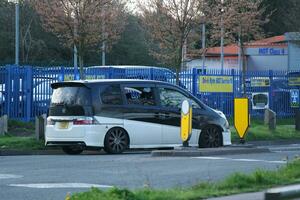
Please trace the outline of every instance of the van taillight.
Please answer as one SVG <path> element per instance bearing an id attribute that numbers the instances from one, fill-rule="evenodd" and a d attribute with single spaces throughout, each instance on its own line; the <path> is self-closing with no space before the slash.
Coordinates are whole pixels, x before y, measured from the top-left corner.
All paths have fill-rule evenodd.
<path id="1" fill-rule="evenodd" d="M 92 118 L 88 118 L 90 119 L 74 119 L 73 122 L 74 125 L 90 125 L 97 124 L 97 121 Z"/>
<path id="2" fill-rule="evenodd" d="M 47 119 L 47 125 L 55 125 L 55 121 L 54 121 L 51 119 Z"/>

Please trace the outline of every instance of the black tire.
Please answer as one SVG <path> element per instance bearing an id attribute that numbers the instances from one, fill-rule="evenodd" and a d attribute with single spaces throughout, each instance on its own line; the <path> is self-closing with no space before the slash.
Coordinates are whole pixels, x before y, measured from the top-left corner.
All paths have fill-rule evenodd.
<path id="1" fill-rule="evenodd" d="M 216 126 L 211 125 L 206 127 L 201 131 L 201 133 L 199 139 L 199 147 L 202 148 L 214 148 L 222 146 L 222 134 L 220 128 L 219 128 Z"/>
<path id="2" fill-rule="evenodd" d="M 128 135 L 124 129 L 116 127 L 117 128 L 113 128 L 108 131 L 105 137 L 104 145 L 104 149 L 107 153 L 114 154 L 119 154 L 121 153 L 129 147 L 129 140 Z"/>
<path id="3" fill-rule="evenodd" d="M 63 146 L 62 149 L 66 154 L 73 155 L 77 155 L 83 152 L 83 147 L 77 146 Z"/>

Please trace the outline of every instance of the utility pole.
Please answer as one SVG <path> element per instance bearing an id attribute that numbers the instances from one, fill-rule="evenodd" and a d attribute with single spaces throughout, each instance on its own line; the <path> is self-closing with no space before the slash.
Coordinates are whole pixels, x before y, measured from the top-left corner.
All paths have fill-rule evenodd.
<path id="1" fill-rule="evenodd" d="M 78 74 L 79 76 L 78 71 L 79 73 L 78 68 L 78 52 L 76 44 L 75 40 L 76 42 L 78 35 L 78 16 L 75 11 L 74 16 L 74 38 L 73 42 L 74 40 L 73 49 L 73 57 L 74 73 L 74 78 L 75 80 L 79 78 L 78 76 L 77 78 Z M 77 3 L 76 6 L 77 7 L 78 7 Z M 80 74 L 81 76 L 82 74 L 80 72 Z M 84 77 L 80 77 L 82 79 Z M 81 72 L 81 70 L 79 71 Z"/>
<path id="2" fill-rule="evenodd" d="M 242 64 L 241 52 L 242 54 L 241 49 L 241 35 L 239 31 L 238 42 L 238 69 L 240 73 L 242 70 L 242 66 L 241 68 Z"/>
<path id="3" fill-rule="evenodd" d="M 73 52 L 73 56 L 74 54 L 73 58 L 74 60 L 73 59 L 74 63 L 74 69 L 77 74 L 78 70 L 78 53 L 77 48 L 75 43 L 74 41 Z M 75 21 L 74 26 L 74 38 L 78 37 L 77 36 L 77 20 L 75 16 L 74 23 Z"/>
<path id="4" fill-rule="evenodd" d="M 186 62 L 187 48 L 187 39 L 185 39 L 183 44 L 182 53 L 181 64 L 181 68 L 182 72 L 184 70 L 186 70 Z"/>
<path id="5" fill-rule="evenodd" d="M 206 27 L 205 22 L 203 22 L 202 27 L 202 50 L 203 48 L 202 57 L 202 74 L 204 74 L 205 64 L 205 56 L 206 40 Z"/>
<path id="6" fill-rule="evenodd" d="M 15 2 L 15 65 L 19 65 L 19 1 L 17 0 Z"/>
<path id="7" fill-rule="evenodd" d="M 222 7 L 221 10 L 221 75 L 224 75 L 224 21 L 223 17 L 224 9 L 224 0 L 221 0 Z M 223 99 L 224 97 L 222 92 L 221 95 L 221 110 L 223 111 L 224 106 Z"/>
<path id="8" fill-rule="evenodd" d="M 103 8 L 102 12 L 103 16 L 102 21 L 102 40 L 103 38 L 102 45 L 102 66 L 105 66 L 106 64 L 106 41 L 107 37 L 106 39 L 105 28 L 105 18 L 106 14 L 105 12 L 105 8 Z"/>
<path id="9" fill-rule="evenodd" d="M 106 51 L 105 53 L 106 47 L 106 43 L 104 40 L 102 43 L 102 66 L 105 66 L 106 64 L 106 59 L 105 61 L 106 55 Z"/>
<path id="10" fill-rule="evenodd" d="M 224 0 L 221 0 L 222 7 L 221 10 L 221 71 L 223 75 L 224 65 L 224 21 L 223 16 L 224 10 L 223 3 L 224 5 Z"/>

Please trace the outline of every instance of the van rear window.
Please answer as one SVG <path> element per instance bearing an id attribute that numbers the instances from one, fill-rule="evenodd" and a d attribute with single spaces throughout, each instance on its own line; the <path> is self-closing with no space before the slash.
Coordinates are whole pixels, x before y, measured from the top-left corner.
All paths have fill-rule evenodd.
<path id="1" fill-rule="evenodd" d="M 54 89 L 51 101 L 51 106 L 61 105 L 74 106 L 87 106 L 91 105 L 91 95 L 89 89 L 85 87 L 60 87 L 56 89 Z"/>

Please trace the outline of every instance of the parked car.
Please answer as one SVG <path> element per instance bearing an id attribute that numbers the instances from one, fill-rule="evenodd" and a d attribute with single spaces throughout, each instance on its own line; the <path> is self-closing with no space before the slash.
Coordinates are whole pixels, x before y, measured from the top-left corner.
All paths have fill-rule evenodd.
<path id="1" fill-rule="evenodd" d="M 229 124 L 224 114 L 220 111 L 216 111 L 204 104 L 191 94 L 180 87 L 165 82 L 145 80 L 125 80 L 103 79 L 105 80 L 85 81 L 61 82 L 51 84 L 53 91 L 46 128 L 45 143 L 48 146 L 61 146 L 66 153 L 73 154 L 81 153 L 85 148 L 102 148 L 109 153 L 121 153 L 128 148 L 144 148 L 173 147 L 182 145 L 180 137 L 180 114 L 181 103 L 186 99 L 192 103 L 193 111 L 193 128 L 190 143 L 193 146 L 206 147 L 217 147 L 231 144 Z"/>

